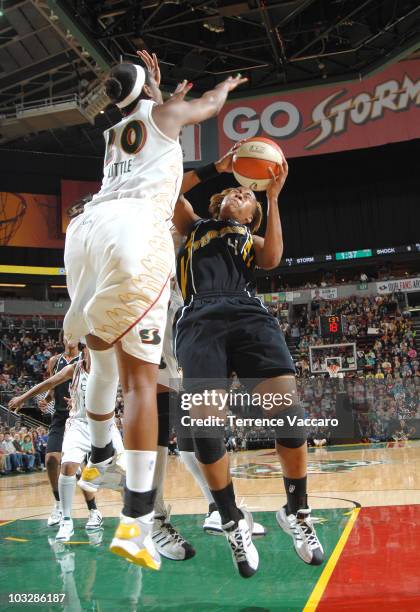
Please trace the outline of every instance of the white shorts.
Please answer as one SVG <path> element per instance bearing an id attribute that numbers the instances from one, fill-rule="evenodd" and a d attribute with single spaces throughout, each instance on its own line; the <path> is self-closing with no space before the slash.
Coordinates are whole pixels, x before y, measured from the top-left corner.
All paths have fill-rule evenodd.
<path id="1" fill-rule="evenodd" d="M 87 421 L 80 419 L 72 419 L 71 417 L 67 419 L 62 448 L 62 454 L 61 463 L 70 463 L 82 464 L 87 456 L 91 451 L 91 440 Z M 121 435 L 115 424 L 112 429 L 112 442 L 117 455 L 124 454 L 124 448 Z"/>
<path id="2" fill-rule="evenodd" d="M 163 351 L 158 376 L 158 384 L 167 388 L 177 391 L 179 390 L 179 382 L 180 376 L 173 350 L 173 324 L 175 315 L 178 310 L 183 304 L 182 298 L 178 296 L 177 292 L 171 291 L 170 299 L 163 345 Z"/>
<path id="3" fill-rule="evenodd" d="M 120 341 L 125 352 L 149 363 L 160 363 L 165 329 L 170 288 L 169 281 L 174 269 L 174 253 L 173 242 L 168 228 L 152 205 L 131 199 L 122 199 L 107 202 L 86 208 L 85 212 L 71 221 L 67 231 L 64 260 L 67 274 L 67 284 L 71 305 L 64 321 L 64 334 L 69 339 L 77 340 L 92 333 L 111 345 Z"/>

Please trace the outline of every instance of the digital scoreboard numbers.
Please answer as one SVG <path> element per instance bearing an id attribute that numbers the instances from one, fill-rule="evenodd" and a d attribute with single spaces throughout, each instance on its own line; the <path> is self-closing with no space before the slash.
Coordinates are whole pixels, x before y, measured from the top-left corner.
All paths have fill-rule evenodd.
<path id="1" fill-rule="evenodd" d="M 319 320 L 319 330 L 321 338 L 330 338 L 334 337 L 338 338 L 342 336 L 342 317 L 339 315 L 320 315 Z"/>

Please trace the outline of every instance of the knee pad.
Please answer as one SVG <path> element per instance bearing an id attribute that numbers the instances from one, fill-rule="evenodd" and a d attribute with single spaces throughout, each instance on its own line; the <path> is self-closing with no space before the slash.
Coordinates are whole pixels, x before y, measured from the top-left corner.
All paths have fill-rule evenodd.
<path id="1" fill-rule="evenodd" d="M 184 435 L 181 436 L 177 435 L 177 445 L 180 452 L 193 452 L 195 451 L 194 444 L 192 437 L 184 437 Z"/>
<path id="2" fill-rule="evenodd" d="M 226 452 L 223 436 L 216 438 L 194 438 L 195 455 L 198 461 L 203 464 L 210 464 L 214 463 L 223 457 Z"/>
<path id="3" fill-rule="evenodd" d="M 282 411 L 277 417 L 284 419 L 284 426 L 275 428 L 276 434 L 276 441 L 278 444 L 287 448 L 299 448 L 305 444 L 307 440 L 307 431 L 306 427 L 298 424 L 298 421 L 305 418 L 305 412 L 301 405 L 292 406 Z"/>
<path id="4" fill-rule="evenodd" d="M 157 396 L 158 424 L 158 445 L 161 446 L 168 447 L 169 435 L 169 406 L 170 396 L 169 392 L 167 393 L 159 393 Z"/>
<path id="5" fill-rule="evenodd" d="M 114 348 L 102 351 L 98 351 L 90 349 L 91 365 L 90 373 L 88 379 L 86 393 L 86 406 L 88 411 L 94 414 L 102 415 L 114 412 L 118 382 L 118 367 Z"/>

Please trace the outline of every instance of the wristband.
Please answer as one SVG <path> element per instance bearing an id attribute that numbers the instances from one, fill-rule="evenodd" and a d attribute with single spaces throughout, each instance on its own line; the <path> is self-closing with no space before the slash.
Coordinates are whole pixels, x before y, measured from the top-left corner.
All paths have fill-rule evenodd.
<path id="1" fill-rule="evenodd" d="M 201 182 L 204 182 L 213 178 L 214 178 L 219 175 L 214 162 L 209 164 L 204 166 L 202 166 L 194 170 Z"/>

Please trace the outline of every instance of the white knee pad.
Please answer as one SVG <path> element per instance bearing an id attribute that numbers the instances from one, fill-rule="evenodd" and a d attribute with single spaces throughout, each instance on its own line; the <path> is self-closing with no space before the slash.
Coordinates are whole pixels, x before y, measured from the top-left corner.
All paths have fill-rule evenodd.
<path id="1" fill-rule="evenodd" d="M 102 415 L 113 412 L 115 408 L 116 395 L 118 386 L 118 368 L 116 355 L 114 349 L 113 348 L 102 351 L 98 351 L 90 349 L 91 363 L 90 373 L 88 378 L 86 394 L 86 405 L 87 411 L 93 414 Z"/>

